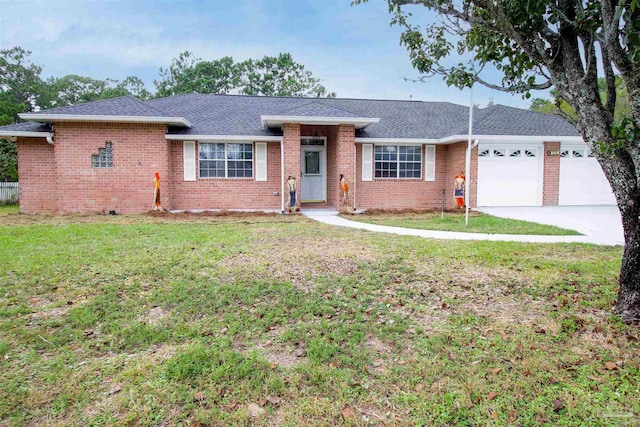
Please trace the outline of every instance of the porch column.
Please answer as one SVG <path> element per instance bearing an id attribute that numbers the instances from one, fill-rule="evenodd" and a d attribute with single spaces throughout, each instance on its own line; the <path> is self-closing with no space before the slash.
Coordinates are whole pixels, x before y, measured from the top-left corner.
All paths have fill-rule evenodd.
<path id="1" fill-rule="evenodd" d="M 284 156 L 284 186 L 281 193 L 285 195 L 285 200 L 288 200 L 289 194 L 286 184 L 287 177 L 291 175 L 295 177 L 297 182 L 297 200 L 298 206 L 300 205 L 301 195 L 301 157 L 300 124 L 285 123 L 283 124 Z"/>
<path id="2" fill-rule="evenodd" d="M 344 125 L 338 125 L 336 143 L 336 175 L 335 180 L 338 181 L 340 173 L 344 175 L 350 187 L 350 198 L 352 199 L 353 195 L 353 190 L 355 183 L 355 175 L 354 177 L 355 163 L 354 149 L 355 141 L 355 129 L 354 125 Z M 342 194 L 338 184 L 332 188 L 328 188 L 328 200 L 332 202 L 336 208 L 340 208 L 342 203 Z M 350 205 L 353 201 L 349 200 Z"/>

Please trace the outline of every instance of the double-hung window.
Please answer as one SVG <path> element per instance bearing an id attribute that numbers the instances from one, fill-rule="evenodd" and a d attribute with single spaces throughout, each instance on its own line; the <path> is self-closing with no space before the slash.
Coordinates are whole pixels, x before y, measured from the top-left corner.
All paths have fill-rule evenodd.
<path id="1" fill-rule="evenodd" d="M 199 174 L 200 178 L 253 178 L 253 144 L 233 143 L 199 143 Z"/>
<path id="2" fill-rule="evenodd" d="M 422 160 L 422 147 L 418 145 L 413 146 L 375 145 L 375 178 L 421 178 Z"/>

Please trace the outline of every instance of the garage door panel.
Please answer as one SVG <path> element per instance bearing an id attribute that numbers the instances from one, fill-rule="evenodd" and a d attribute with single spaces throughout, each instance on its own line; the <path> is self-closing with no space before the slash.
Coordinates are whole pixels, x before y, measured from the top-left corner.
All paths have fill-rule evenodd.
<path id="1" fill-rule="evenodd" d="M 536 148 L 508 147 L 505 151 L 507 155 L 503 157 L 494 156 L 494 150 L 490 148 L 486 151 L 481 149 L 479 152 L 485 151 L 485 156 L 478 158 L 478 206 L 539 206 L 539 188 L 540 166 Z M 520 154 L 519 156 L 510 157 L 509 153 Z M 527 155 L 533 155 L 537 157 L 523 157 Z"/>

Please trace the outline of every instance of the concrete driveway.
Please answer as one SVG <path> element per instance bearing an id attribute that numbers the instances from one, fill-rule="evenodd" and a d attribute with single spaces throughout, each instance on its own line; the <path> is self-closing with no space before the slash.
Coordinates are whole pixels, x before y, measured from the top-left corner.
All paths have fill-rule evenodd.
<path id="1" fill-rule="evenodd" d="M 608 245 L 623 245 L 624 241 L 621 217 L 617 206 L 550 206 L 546 207 L 488 207 L 480 208 L 476 210 L 498 217 L 515 219 L 551 225 L 563 228 L 575 230 L 591 238 L 592 242 Z"/>

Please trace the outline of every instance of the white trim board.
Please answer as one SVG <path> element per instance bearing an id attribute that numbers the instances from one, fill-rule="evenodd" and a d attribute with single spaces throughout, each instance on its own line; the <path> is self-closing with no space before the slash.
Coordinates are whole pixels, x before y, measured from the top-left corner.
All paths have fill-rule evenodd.
<path id="1" fill-rule="evenodd" d="M 196 140 L 204 142 L 214 142 L 218 141 L 223 142 L 237 141 L 258 142 L 279 142 L 283 141 L 283 136 L 263 136 L 241 135 L 193 135 L 171 134 L 165 134 L 165 139 L 170 140 Z"/>
<path id="2" fill-rule="evenodd" d="M 477 139 L 481 142 L 490 142 L 494 144 L 511 144 L 521 142 L 533 143 L 552 142 L 571 142 L 580 143 L 584 141 L 581 136 L 538 136 L 516 135 L 473 135 L 473 139 Z M 417 138 L 381 138 L 359 137 L 354 138 L 356 143 L 373 144 L 394 144 L 398 145 L 433 144 L 447 144 L 459 142 L 465 142 L 469 139 L 468 135 L 453 135 L 442 138 L 427 138 L 423 139 Z"/>
<path id="3" fill-rule="evenodd" d="M 40 132 L 18 131 L 12 131 L 0 130 L 0 136 L 15 137 L 41 137 L 46 138 L 54 136 L 52 132 Z"/>
<path id="4" fill-rule="evenodd" d="M 286 123 L 295 123 L 307 125 L 328 125 L 353 124 L 356 129 L 361 129 L 371 124 L 379 122 L 380 118 L 356 117 L 335 117 L 313 116 L 298 116 L 260 115 L 263 127 L 279 127 Z"/>
<path id="5" fill-rule="evenodd" d="M 20 113 L 19 117 L 25 120 L 29 120 L 48 123 L 56 121 L 89 122 L 111 122 L 134 123 L 157 123 L 181 126 L 191 127 L 191 123 L 186 119 L 182 117 L 141 116 L 102 115 L 85 115 L 63 114 Z"/>

